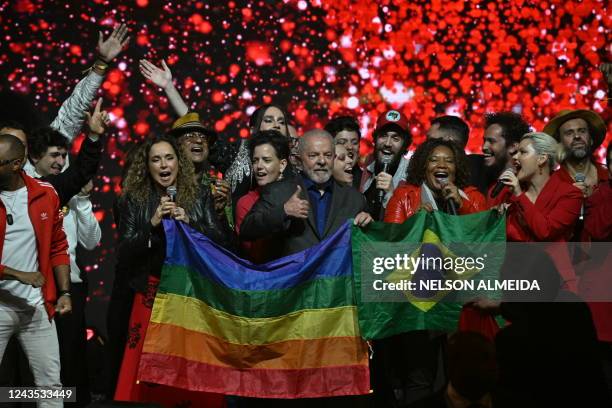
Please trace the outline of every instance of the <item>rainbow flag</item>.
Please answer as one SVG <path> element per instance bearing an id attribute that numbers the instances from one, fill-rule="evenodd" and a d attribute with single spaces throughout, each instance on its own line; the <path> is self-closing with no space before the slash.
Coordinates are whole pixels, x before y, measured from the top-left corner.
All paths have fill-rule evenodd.
<path id="1" fill-rule="evenodd" d="M 197 391 L 263 398 L 299 398 L 367 394 L 370 390 L 367 345 L 360 337 L 352 283 L 352 260 L 348 224 L 319 245 L 299 253 L 262 265 L 255 265 L 234 255 L 183 223 L 164 220 L 167 243 L 167 255 L 145 340 L 138 376 L 138 380 Z"/>

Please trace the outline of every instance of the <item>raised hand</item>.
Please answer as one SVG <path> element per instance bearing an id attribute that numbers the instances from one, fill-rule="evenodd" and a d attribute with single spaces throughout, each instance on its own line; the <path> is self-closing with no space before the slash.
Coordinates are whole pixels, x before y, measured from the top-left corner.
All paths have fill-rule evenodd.
<path id="1" fill-rule="evenodd" d="M 384 172 L 380 172 L 375 178 L 376 182 L 376 189 L 383 190 L 387 192 L 392 192 L 393 190 L 392 175 L 389 174 Z"/>
<path id="2" fill-rule="evenodd" d="M 110 122 L 108 112 L 101 110 L 102 98 L 99 98 L 94 108 L 93 115 L 86 111 L 86 115 L 90 132 L 97 135 L 101 135 L 105 132 L 106 128 Z"/>
<path id="3" fill-rule="evenodd" d="M 105 62 L 109 63 L 119 54 L 129 41 L 130 37 L 127 36 L 128 30 L 126 24 L 121 24 L 117 27 L 116 27 L 108 38 L 104 40 L 102 32 L 99 32 L 98 47 L 98 52 L 100 56 Z"/>
<path id="4" fill-rule="evenodd" d="M 442 192 L 445 200 L 453 199 L 452 200 L 459 206 L 457 207 L 461 207 L 462 203 L 462 198 L 460 194 L 459 195 L 459 190 L 457 186 L 450 182 L 447 182 L 442 188 Z"/>
<path id="5" fill-rule="evenodd" d="M 500 175 L 499 180 L 504 184 L 508 186 L 515 196 L 521 196 L 522 192 L 519 181 L 515 173 L 514 169 L 507 169 Z"/>
<path id="6" fill-rule="evenodd" d="M 301 186 L 298 185 L 296 191 L 284 205 L 284 209 L 286 214 L 291 217 L 299 218 L 304 219 L 308 218 L 309 202 L 300 198 L 299 196 L 301 192 Z"/>
<path id="7" fill-rule="evenodd" d="M 231 188 L 229 183 L 225 180 L 220 179 L 216 179 L 212 187 L 212 193 L 214 200 L 214 204 L 216 212 L 223 212 L 224 208 L 231 202 Z"/>
<path id="8" fill-rule="evenodd" d="M 164 59 L 162 63 L 163 70 L 159 68 L 146 59 L 141 59 L 139 63 L 139 69 L 141 73 L 145 78 L 149 80 L 162 89 L 166 89 L 172 82 L 172 74 Z"/>

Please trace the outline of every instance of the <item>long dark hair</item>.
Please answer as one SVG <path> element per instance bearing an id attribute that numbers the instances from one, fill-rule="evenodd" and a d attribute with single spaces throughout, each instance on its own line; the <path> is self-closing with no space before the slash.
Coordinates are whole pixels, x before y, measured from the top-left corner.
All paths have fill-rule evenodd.
<path id="1" fill-rule="evenodd" d="M 264 115 L 268 108 L 273 107 L 279 109 L 282 113 L 285 120 L 285 132 L 287 139 L 289 136 L 289 131 L 288 127 L 289 123 L 289 118 L 287 113 L 284 108 L 276 104 L 266 104 L 257 108 L 252 114 L 249 119 L 249 126 L 253 134 L 259 131 L 263 120 Z"/>
<path id="2" fill-rule="evenodd" d="M 454 142 L 441 139 L 428 139 L 418 147 L 411 158 L 407 171 L 407 182 L 414 185 L 421 185 L 425 179 L 425 173 L 427 166 L 427 161 L 434 149 L 440 146 L 448 147 L 453 153 L 455 160 L 455 180 L 454 184 L 459 188 L 463 188 L 469 184 L 469 170 L 466 156 L 463 150 Z"/>

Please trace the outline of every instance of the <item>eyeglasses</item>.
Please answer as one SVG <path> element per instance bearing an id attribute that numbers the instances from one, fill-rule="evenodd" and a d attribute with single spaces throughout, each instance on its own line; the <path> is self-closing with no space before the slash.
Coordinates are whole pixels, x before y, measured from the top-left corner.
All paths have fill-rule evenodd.
<path id="1" fill-rule="evenodd" d="M 13 162 L 16 160 L 22 160 L 19 158 L 12 158 L 14 159 L 10 159 L 0 160 L 0 167 L 4 166 Z"/>
<path id="2" fill-rule="evenodd" d="M 181 136 L 181 138 L 185 141 L 189 142 L 193 142 L 197 139 L 199 139 L 203 141 L 201 142 L 208 144 L 208 136 L 202 133 L 196 132 L 190 132 L 192 133 L 187 133 Z"/>

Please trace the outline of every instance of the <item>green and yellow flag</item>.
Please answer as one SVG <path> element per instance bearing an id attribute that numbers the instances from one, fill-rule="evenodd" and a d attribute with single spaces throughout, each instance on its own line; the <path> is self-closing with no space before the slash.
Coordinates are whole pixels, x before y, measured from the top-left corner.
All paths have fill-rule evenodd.
<path id="1" fill-rule="evenodd" d="M 430 213 L 421 211 L 408 219 L 404 224 L 373 223 L 368 229 L 352 228 L 352 245 L 354 280 L 359 326 L 364 339 L 378 339 L 405 332 L 424 329 L 450 331 L 456 330 L 461 307 L 467 300 L 482 295 L 484 287 L 498 278 L 505 251 L 505 218 L 492 211 L 460 216 L 453 216 L 438 211 Z M 493 298 L 500 295 L 498 291 L 488 290 L 485 295 Z"/>

